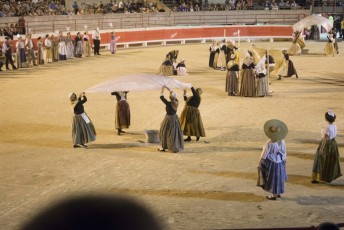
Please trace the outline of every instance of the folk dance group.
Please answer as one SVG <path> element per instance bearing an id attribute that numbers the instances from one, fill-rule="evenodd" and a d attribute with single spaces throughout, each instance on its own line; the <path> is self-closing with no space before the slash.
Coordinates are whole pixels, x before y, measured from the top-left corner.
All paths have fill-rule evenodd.
<path id="1" fill-rule="evenodd" d="M 286 144 L 284 139 L 287 135 L 288 131 L 286 124 L 279 120 L 274 119 L 267 121 L 264 125 L 264 132 L 269 139 L 263 148 L 258 167 L 258 173 L 257 186 L 260 186 L 264 190 L 270 193 L 266 198 L 270 200 L 278 200 L 285 191 L 284 186 L 285 181 L 288 179 L 286 171 Z M 311 183 L 330 183 L 342 175 L 340 167 L 340 158 L 338 149 L 338 145 L 335 139 L 337 132 L 337 128 L 335 124 L 336 116 L 332 110 L 325 113 L 325 120 L 329 123 L 326 129 L 322 130 L 322 139 L 316 152 L 313 164 L 311 179 Z"/>
<path id="2" fill-rule="evenodd" d="M 2 46 L 2 52 L 5 56 L 6 62 L 6 69 L 10 71 L 9 64 L 11 64 L 13 70 L 20 68 L 25 68 L 59 61 L 63 61 L 68 59 L 86 57 L 90 57 L 92 48 L 90 37 L 87 31 L 82 35 L 79 31 L 73 39 L 69 31 L 65 37 L 61 31 L 57 36 L 47 34 L 44 39 L 44 42 L 42 37 L 37 37 L 37 57 L 35 57 L 35 47 L 30 33 L 26 35 L 25 39 L 19 35 L 18 40 L 15 45 L 16 49 L 16 66 L 14 63 L 12 57 L 11 45 L 12 43 L 10 37 L 5 37 L 5 41 Z M 94 55 L 102 55 L 99 53 L 100 45 L 100 33 L 98 29 L 92 34 L 92 38 L 94 45 Z M 110 52 L 115 55 L 116 52 L 116 37 L 113 31 L 111 32 L 110 43 Z"/>
<path id="3" fill-rule="evenodd" d="M 158 150 L 162 152 L 168 150 L 175 153 L 184 150 L 184 141 L 191 141 L 191 137 L 195 136 L 197 141 L 199 141 L 200 137 L 205 137 L 205 133 L 201 116 L 198 108 L 201 102 L 202 89 L 191 87 L 192 95 L 193 96 L 187 97 L 186 90 L 184 90 L 184 94 L 185 106 L 179 119 L 177 115 L 177 111 L 179 104 L 176 93 L 167 87 L 163 87 L 162 86 L 160 98 L 165 105 L 166 114 L 164 120 L 162 121 L 159 133 L 159 137 L 161 146 Z M 96 140 L 96 132 L 92 122 L 85 112 L 83 104 L 87 101 L 85 93 L 83 93 L 78 97 L 75 93 L 71 93 L 69 97 L 74 114 L 72 121 L 72 134 L 73 146 L 74 148 L 83 147 L 87 147 L 86 143 Z M 125 133 L 124 128 L 129 128 L 130 124 L 130 108 L 127 99 L 128 92 L 114 92 L 110 94 L 116 96 L 117 102 L 116 106 L 115 125 L 118 135 Z M 165 99 L 164 92 L 165 88 L 169 91 L 169 100 Z M 183 135 L 188 137 L 184 140 Z"/>

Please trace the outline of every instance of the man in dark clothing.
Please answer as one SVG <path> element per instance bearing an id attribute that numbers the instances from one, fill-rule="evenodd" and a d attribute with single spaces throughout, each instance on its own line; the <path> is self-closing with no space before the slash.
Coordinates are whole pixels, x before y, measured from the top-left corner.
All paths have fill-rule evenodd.
<path id="1" fill-rule="evenodd" d="M 16 70 L 17 68 L 14 64 L 13 62 L 11 48 L 10 38 L 9 37 L 5 37 L 5 42 L 3 43 L 2 52 L 5 53 L 6 62 L 5 60 L 6 67 L 6 70 L 9 70 L 8 64 L 10 63 L 12 67 L 13 70 Z"/>

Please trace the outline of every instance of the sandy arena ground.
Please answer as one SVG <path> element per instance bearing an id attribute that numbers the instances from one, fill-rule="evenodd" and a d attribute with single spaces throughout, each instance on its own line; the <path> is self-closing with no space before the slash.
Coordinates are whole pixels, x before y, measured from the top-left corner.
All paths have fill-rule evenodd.
<path id="1" fill-rule="evenodd" d="M 344 168 L 344 113 L 343 44 L 339 43 L 342 52 L 334 57 L 325 57 L 322 52 L 326 42 L 307 42 L 308 54 L 291 58 L 299 73 L 299 79 L 291 78 L 278 81 L 273 77 L 271 88 L 275 92 L 273 97 L 257 98 L 229 97 L 224 91 L 226 73 L 208 68 L 208 44 L 188 44 L 184 45 L 146 48 L 120 49 L 114 56 L 103 50 L 102 56 L 71 60 L 17 71 L 2 72 L 0 76 L 0 178 L 0 230 L 18 229 L 21 223 L 51 202 L 69 195 L 96 192 L 116 194 L 123 193 L 143 202 L 155 212 L 168 229 L 256 228 L 261 227 L 305 227 L 326 221 L 343 222 L 344 208 L 344 176 L 329 185 L 324 184 L 314 185 L 309 182 L 315 152 L 321 137 L 320 130 L 325 127 L 324 114 L 330 107 L 337 113 L 338 141 L 340 148 L 342 172 Z M 202 88 L 204 92 L 200 108 L 207 136 L 198 142 L 185 143 L 185 151 L 176 154 L 157 152 L 159 144 L 147 144 L 144 129 L 158 129 L 165 113 L 164 106 L 159 97 L 160 91 L 132 92 L 128 94 L 132 117 L 132 125 L 124 136 L 117 136 L 114 129 L 115 98 L 107 94 L 89 94 L 85 109 L 92 120 L 98 133 L 96 142 L 90 143 L 88 149 L 73 149 L 71 139 L 71 111 L 68 94 L 73 91 L 79 93 L 96 84 L 117 76 L 136 73 L 156 73 L 166 53 L 173 49 L 180 49 L 180 58 L 185 58 L 190 75 L 176 78 Z M 262 147 L 266 140 L 263 130 L 264 121 L 272 118 L 281 119 L 289 126 L 289 133 L 286 139 L 288 156 L 287 169 L 289 179 L 286 185 L 286 192 L 281 200 L 269 201 L 264 198 L 268 194 L 256 185 L 256 169 Z M 281 48 L 290 46 L 290 42 L 256 43 L 258 47 Z M 241 52 L 249 47 L 250 43 L 241 43 Z M 178 110 L 179 116 L 184 105 L 183 101 Z M 177 91 L 181 102 L 182 91 Z"/>

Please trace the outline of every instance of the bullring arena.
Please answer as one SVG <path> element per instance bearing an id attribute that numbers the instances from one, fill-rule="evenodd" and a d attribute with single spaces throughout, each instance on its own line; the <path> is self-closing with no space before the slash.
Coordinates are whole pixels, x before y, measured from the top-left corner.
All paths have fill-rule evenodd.
<path id="1" fill-rule="evenodd" d="M 327 41 L 306 41 L 308 52 L 300 56 L 291 56 L 300 78 L 285 78 L 279 81 L 271 77 L 270 89 L 274 91 L 273 96 L 260 98 L 230 97 L 224 92 L 226 72 L 208 68 L 209 44 L 192 43 L 163 46 L 143 47 L 120 49 L 112 56 L 108 50 L 102 50 L 101 56 L 70 60 L 17 71 L 7 71 L 0 74 L 1 115 L 0 144 L 0 229 L 18 229 L 21 225 L 49 203 L 69 196 L 90 193 L 123 194 L 141 201 L 154 212 L 167 229 L 210 229 L 308 227 L 327 221 L 338 223 L 343 222 L 344 206 L 344 178 L 341 177 L 330 184 L 310 184 L 310 178 L 315 152 L 321 139 L 320 130 L 325 126 L 324 113 L 331 108 L 337 115 L 336 124 L 338 128 L 337 140 L 343 169 L 344 139 L 344 110 L 343 106 L 344 84 L 342 68 L 344 46 L 339 42 L 340 53 L 332 57 L 324 57 L 323 50 Z M 178 48 L 180 58 L 185 58 L 189 76 L 173 76 L 178 80 L 191 83 L 196 87 L 201 87 L 204 92 L 200 109 L 207 136 L 198 142 L 185 143 L 185 150 L 179 153 L 157 152 L 158 144 L 147 143 L 144 129 L 158 130 L 165 114 L 164 106 L 159 98 L 160 91 L 129 92 L 128 99 L 131 110 L 131 126 L 124 135 L 118 136 L 114 127 L 115 99 L 108 94 L 89 93 L 85 109 L 95 125 L 98 140 L 89 144 L 88 149 L 72 147 L 71 132 L 71 119 L 72 113 L 68 96 L 70 92 L 80 92 L 103 81 L 124 75 L 140 73 L 156 73 L 167 52 Z M 286 192 L 280 200 L 270 201 L 265 198 L 266 192 L 256 186 L 257 167 L 262 147 L 267 139 L 263 131 L 264 122 L 272 118 L 280 119 L 287 124 L 289 131 L 286 141 L 287 149 L 287 173 Z M 292 42 L 267 42 L 254 41 L 257 47 L 272 49 L 288 48 Z M 242 58 L 245 51 L 250 48 L 252 42 L 241 41 L 239 53 Z M 178 109 L 179 116 L 183 106 L 181 90 L 176 90 L 181 104 Z"/>

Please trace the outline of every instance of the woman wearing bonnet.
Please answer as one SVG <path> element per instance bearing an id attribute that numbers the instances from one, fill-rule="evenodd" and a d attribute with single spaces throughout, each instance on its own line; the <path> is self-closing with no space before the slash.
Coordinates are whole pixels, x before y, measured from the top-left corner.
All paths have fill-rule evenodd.
<path id="1" fill-rule="evenodd" d="M 287 136 L 288 130 L 287 126 L 282 121 L 275 119 L 267 121 L 264 125 L 264 131 L 266 135 L 269 139 L 264 146 L 261 154 L 260 161 L 258 168 L 258 177 L 257 186 L 260 186 L 264 190 L 272 194 L 266 197 L 266 198 L 270 200 L 277 200 L 277 198 L 281 198 L 281 196 L 284 192 L 284 184 L 287 179 L 286 166 L 286 145 L 284 139 Z"/>
<path id="2" fill-rule="evenodd" d="M 73 146 L 74 148 L 83 147 L 87 147 L 86 143 L 90 142 L 95 141 L 96 137 L 96 132 L 94 127 L 91 121 L 85 112 L 83 104 L 87 102 L 87 98 L 83 92 L 79 97 L 73 92 L 74 93 L 70 93 L 69 97 L 71 102 L 71 106 L 74 112 L 72 123 L 72 130 Z"/>
<path id="3" fill-rule="evenodd" d="M 312 183 L 318 183 L 322 181 L 330 183 L 331 182 L 342 175 L 339 162 L 340 160 L 337 142 L 336 142 L 335 138 L 337 134 L 337 129 L 335 123 L 336 116 L 332 110 L 325 113 L 325 119 L 328 123 L 326 130 L 322 130 L 322 139 L 316 152 L 314 160 L 312 173 L 311 180 Z"/>
<path id="4" fill-rule="evenodd" d="M 184 150 L 183 131 L 182 133 L 180 122 L 176 113 L 179 104 L 176 93 L 171 90 L 168 87 L 162 86 L 160 98 L 162 102 L 166 105 L 165 110 L 166 108 L 166 114 L 164 119 L 161 124 L 159 135 L 160 142 L 162 147 L 157 150 L 163 152 L 167 149 L 175 153 Z M 164 88 L 168 89 L 170 93 L 170 101 L 166 100 L 164 96 Z"/>
<path id="5" fill-rule="evenodd" d="M 255 67 L 254 62 L 252 55 L 253 54 L 249 51 L 247 51 L 246 54 L 246 56 L 243 62 L 242 69 L 242 80 L 240 90 L 240 96 L 251 97 L 255 97 L 256 95 L 256 86 L 254 70 Z"/>
<path id="6" fill-rule="evenodd" d="M 232 54 L 228 63 L 227 64 L 227 69 L 226 82 L 225 91 L 229 93 L 227 94 L 230 96 L 235 96 L 236 93 L 238 93 L 238 76 L 239 66 L 235 61 L 236 54 Z"/>

